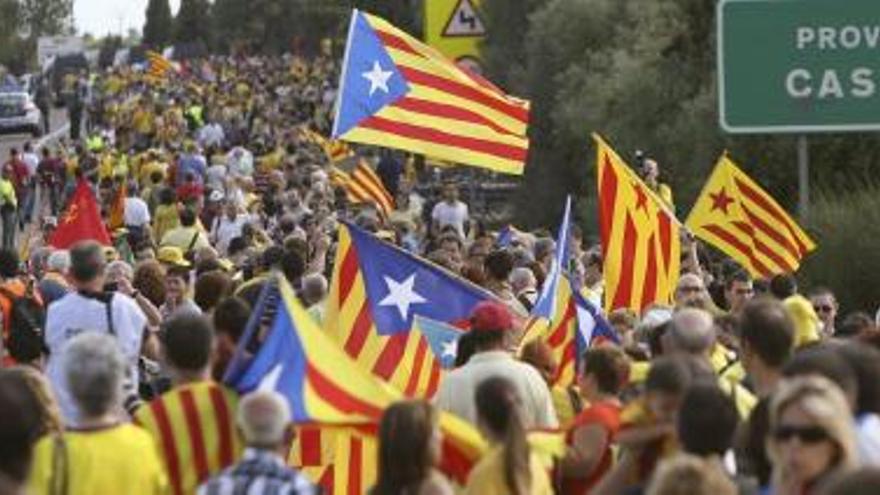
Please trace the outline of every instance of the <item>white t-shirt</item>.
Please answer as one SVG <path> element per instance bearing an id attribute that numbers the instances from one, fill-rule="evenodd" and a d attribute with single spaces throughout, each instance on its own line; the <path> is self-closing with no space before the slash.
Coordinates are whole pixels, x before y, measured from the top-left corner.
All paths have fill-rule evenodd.
<path id="1" fill-rule="evenodd" d="M 873 413 L 866 413 L 858 417 L 856 421 L 856 443 L 862 465 L 874 467 L 880 466 L 880 416 Z"/>
<path id="2" fill-rule="evenodd" d="M 445 201 L 441 201 L 435 205 L 432 211 L 432 219 L 438 223 L 441 229 L 448 225 L 454 226 L 461 238 L 465 238 L 464 226 L 469 217 L 467 205 L 461 201 L 457 201 L 451 205 Z"/>
<path id="3" fill-rule="evenodd" d="M 236 147 L 227 154 L 227 166 L 229 174 L 236 176 L 250 177 L 253 173 L 254 161 L 253 154 L 246 149 L 241 147 Z"/>
<path id="4" fill-rule="evenodd" d="M 434 399 L 435 405 L 442 410 L 450 412 L 476 425 L 478 420 L 475 399 L 476 388 L 489 377 L 500 376 L 509 379 L 516 388 L 522 403 L 523 420 L 527 428 L 558 428 L 558 422 L 548 387 L 536 369 L 529 365 L 516 360 L 506 351 L 488 351 L 478 353 L 472 356 L 467 364 L 446 374 Z"/>
<path id="5" fill-rule="evenodd" d="M 222 164 L 214 164 L 208 168 L 206 174 L 207 178 L 206 183 L 207 186 L 217 190 L 223 190 L 225 185 L 225 180 L 227 172 L 226 166 Z"/>
<path id="6" fill-rule="evenodd" d="M 39 162 L 39 158 L 36 153 L 31 152 L 29 153 L 22 153 L 22 162 L 26 165 L 28 172 L 28 177 L 32 179 L 36 175 Z"/>
<path id="7" fill-rule="evenodd" d="M 140 198 L 134 197 L 125 197 L 124 222 L 126 226 L 135 226 L 142 227 L 150 223 L 151 219 L 148 206 L 146 202 Z"/>
<path id="8" fill-rule="evenodd" d="M 216 244 L 217 248 L 220 252 L 225 254 L 232 239 L 241 236 L 243 227 L 248 222 L 248 216 L 243 214 L 238 214 L 232 221 L 225 214 L 216 220 L 215 227 L 213 233 L 216 240 Z"/>
<path id="9" fill-rule="evenodd" d="M 63 355 L 67 342 L 78 334 L 87 331 L 109 333 L 106 304 L 99 300 L 81 295 L 77 292 L 71 292 L 48 306 L 45 329 L 45 339 L 50 352 L 47 364 L 47 375 L 60 407 L 64 421 L 76 425 L 77 419 L 74 405 L 68 391 L 67 383 L 63 371 Z M 138 375 L 137 369 L 138 359 L 147 318 L 133 299 L 121 293 L 114 293 L 111 302 L 114 334 L 129 365 L 130 377 L 136 388 Z"/>

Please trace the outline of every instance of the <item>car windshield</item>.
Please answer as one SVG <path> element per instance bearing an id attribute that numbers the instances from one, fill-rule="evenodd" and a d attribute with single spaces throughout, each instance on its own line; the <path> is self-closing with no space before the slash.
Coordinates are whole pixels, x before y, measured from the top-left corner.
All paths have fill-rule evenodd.
<path id="1" fill-rule="evenodd" d="M 4 94 L 0 92 L 0 107 L 10 107 L 19 108 L 23 106 L 26 102 L 27 98 L 25 94 L 8 93 Z"/>

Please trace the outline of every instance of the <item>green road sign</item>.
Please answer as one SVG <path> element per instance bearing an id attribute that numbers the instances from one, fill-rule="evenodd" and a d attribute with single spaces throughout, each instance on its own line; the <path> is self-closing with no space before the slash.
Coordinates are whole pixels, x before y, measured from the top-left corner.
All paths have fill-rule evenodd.
<path id="1" fill-rule="evenodd" d="M 880 130 L 880 0 L 721 0 L 718 5 L 718 78 L 720 124 L 726 132 L 745 133 L 826 132 Z"/>

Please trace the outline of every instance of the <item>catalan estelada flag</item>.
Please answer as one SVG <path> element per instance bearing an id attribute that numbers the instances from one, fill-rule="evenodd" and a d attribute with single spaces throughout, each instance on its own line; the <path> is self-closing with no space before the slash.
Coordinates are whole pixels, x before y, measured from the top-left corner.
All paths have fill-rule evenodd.
<path id="1" fill-rule="evenodd" d="M 801 260 L 817 247 L 814 242 L 771 196 L 749 177 L 725 154 L 720 159 L 704 187 L 685 224 L 696 236 L 711 244 L 735 260 L 755 277 L 768 277 L 778 274 L 795 272 L 799 268 Z"/>
<path id="2" fill-rule="evenodd" d="M 344 189 L 349 201 L 354 204 L 370 203 L 374 204 L 381 215 L 387 218 L 395 206 L 394 198 L 386 188 L 380 178 L 369 164 L 361 158 L 358 163 L 350 174 L 345 172 L 338 167 L 333 167 L 330 172 L 330 179 L 333 184 Z"/>
<path id="3" fill-rule="evenodd" d="M 153 437 L 164 461 L 172 492 L 176 495 L 193 494 L 201 483 L 239 459 L 243 448 L 235 424 L 237 394 L 215 382 L 205 381 L 174 388 L 139 408 L 134 415 L 134 422 L 148 431 Z"/>
<path id="4" fill-rule="evenodd" d="M 588 347 L 597 341 L 608 341 L 619 342 L 619 338 L 598 310 L 576 291 L 568 275 L 568 265 L 570 261 L 571 198 L 567 197 L 563 217 L 556 240 L 556 248 L 549 272 L 528 321 L 522 343 L 525 344 L 537 339 L 543 340 L 551 350 L 558 367 L 552 384 L 567 387 L 575 384 L 577 365 L 578 361 Z"/>
<path id="5" fill-rule="evenodd" d="M 432 395 L 438 386 L 440 371 L 420 333 L 411 331 L 416 315 L 422 316 L 458 327 L 466 325 L 472 311 L 479 302 L 495 298 L 491 293 L 371 235 L 351 225 L 341 224 L 336 259 L 327 305 L 325 323 L 327 332 L 335 337 L 344 350 L 362 366 L 409 397 L 426 397 Z"/>
<path id="6" fill-rule="evenodd" d="M 527 102 L 508 96 L 485 80 L 459 67 L 435 50 L 381 19 L 355 10 L 351 19 L 341 78 L 332 138 L 405 150 L 459 163 L 511 174 L 522 174 L 530 142 L 526 134 L 529 118 L 529 106 Z"/>
<path id="7" fill-rule="evenodd" d="M 328 335 L 315 324 L 295 297 L 294 291 L 286 280 L 278 280 L 281 304 L 273 323 L 253 356 L 247 358 L 245 351 L 257 334 L 258 325 L 249 325 L 224 380 L 242 394 L 258 388 L 276 390 L 289 401 L 294 423 L 315 428 L 300 431 L 302 436 L 294 447 L 299 450 L 291 458 L 310 467 L 305 473 L 312 476 L 312 481 L 332 486 L 332 493 L 339 495 L 362 494 L 375 478 L 377 456 L 371 453 L 375 446 L 374 435 L 384 409 L 393 402 L 402 399 L 402 394 L 363 369 Z M 487 448 L 479 433 L 470 425 L 448 414 L 440 414 L 440 428 L 443 433 L 441 468 L 445 474 L 460 481 L 465 480 L 469 471 Z M 261 320 L 257 314 L 251 321 Z"/>
<path id="8" fill-rule="evenodd" d="M 458 347 L 458 340 L 466 333 L 460 329 L 442 322 L 423 317 L 417 315 L 414 320 L 414 331 L 421 333 L 425 340 L 434 357 L 439 363 L 441 369 L 445 370 L 454 368 Z"/>
<path id="9" fill-rule="evenodd" d="M 630 169 L 610 146 L 599 136 L 594 134 L 598 155 L 597 159 L 600 232 L 604 259 L 603 273 L 605 284 L 605 307 L 608 311 L 620 308 L 629 308 L 639 313 L 652 304 L 671 304 L 679 275 L 681 246 L 680 241 L 680 224 L 673 214 L 663 204 L 662 200 Z"/>
<path id="10" fill-rule="evenodd" d="M 174 71 L 174 66 L 169 60 L 159 53 L 154 51 L 147 51 L 146 55 L 147 59 L 147 72 L 148 78 L 157 81 L 165 79 L 170 71 Z"/>
<path id="11" fill-rule="evenodd" d="M 239 350 L 229 366 L 225 381 L 242 394 L 260 388 L 276 390 L 287 398 L 290 404 L 294 422 L 300 423 L 317 422 L 327 424 L 367 424 L 377 421 L 385 407 L 399 397 L 391 388 L 361 371 L 357 366 L 332 339 L 318 328 L 296 299 L 293 290 L 285 279 L 278 280 L 281 302 L 273 323 L 255 355 L 247 359 L 243 347 L 254 335 L 244 335 Z"/>

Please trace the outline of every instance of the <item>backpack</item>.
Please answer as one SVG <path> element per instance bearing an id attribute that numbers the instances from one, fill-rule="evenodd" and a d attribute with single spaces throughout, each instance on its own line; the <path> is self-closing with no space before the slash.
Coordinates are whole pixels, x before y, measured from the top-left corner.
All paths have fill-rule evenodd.
<path id="1" fill-rule="evenodd" d="M 4 287 L 0 287 L 0 295 L 10 300 L 9 322 L 5 325 L 8 330 L 6 347 L 11 357 L 20 363 L 30 362 L 38 358 L 42 355 L 49 352 L 44 340 L 45 316 L 45 310 L 43 306 L 35 297 L 32 286 L 30 284 L 23 295 L 17 295 Z"/>

